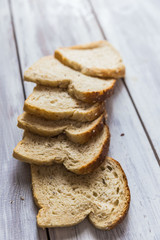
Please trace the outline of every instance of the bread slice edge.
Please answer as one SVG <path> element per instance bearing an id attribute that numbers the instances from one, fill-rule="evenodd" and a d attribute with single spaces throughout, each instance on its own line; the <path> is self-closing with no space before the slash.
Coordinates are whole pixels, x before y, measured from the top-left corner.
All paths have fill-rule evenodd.
<path id="1" fill-rule="evenodd" d="M 90 123 L 88 127 L 83 130 L 79 131 L 81 132 L 76 131 L 76 129 L 72 129 L 72 127 L 66 127 L 60 126 L 58 130 L 58 128 L 54 130 L 55 129 L 47 129 L 39 124 L 38 125 L 34 124 L 31 122 L 23 121 L 23 117 L 25 113 L 25 112 L 18 116 L 18 121 L 17 126 L 20 128 L 38 135 L 43 136 L 52 136 L 50 137 L 56 136 L 62 133 L 66 134 L 69 139 L 73 142 L 83 144 L 87 142 L 91 138 L 95 136 L 102 130 L 104 123 L 104 115 L 102 115 L 96 119 L 92 122 L 88 122 Z"/>
<path id="2" fill-rule="evenodd" d="M 86 163 L 81 164 L 81 166 L 75 167 L 70 166 L 70 164 L 68 160 L 61 160 L 60 159 L 59 164 L 63 164 L 68 170 L 77 174 L 83 175 L 91 172 L 99 166 L 103 161 L 107 153 L 109 148 L 110 138 L 109 128 L 105 125 L 103 130 L 102 137 L 104 137 L 103 134 L 105 135 L 105 139 L 103 139 L 103 143 L 100 147 L 100 149 L 96 152 L 96 156 L 95 156 Z M 23 154 L 17 151 L 17 150 L 24 140 L 21 140 L 14 149 L 13 152 L 13 157 L 23 162 L 26 162 L 31 164 L 44 165 L 51 165 L 56 162 L 58 162 L 54 158 L 50 160 L 46 161 L 45 160 L 41 161 L 41 160 L 34 159 Z M 90 140 L 93 141 L 93 140 L 94 139 Z M 25 136 L 25 131 L 24 134 Z M 38 137 L 40 137 L 39 135 Z"/>
<path id="3" fill-rule="evenodd" d="M 65 65 L 70 67 L 86 75 L 94 77 L 111 78 L 123 78 L 125 75 L 125 67 L 123 63 L 122 62 L 121 67 L 117 68 L 116 71 L 112 69 L 103 69 L 99 70 L 98 68 L 92 67 L 90 69 L 82 66 L 78 62 L 72 61 L 66 57 L 65 57 L 61 51 L 61 49 L 74 49 L 78 50 L 89 49 L 97 48 L 105 45 L 109 45 L 115 52 L 119 54 L 119 52 L 108 42 L 104 40 L 99 41 L 86 44 L 81 45 L 77 45 L 69 47 L 64 47 L 56 49 L 54 54 L 55 58 L 56 58 Z"/>

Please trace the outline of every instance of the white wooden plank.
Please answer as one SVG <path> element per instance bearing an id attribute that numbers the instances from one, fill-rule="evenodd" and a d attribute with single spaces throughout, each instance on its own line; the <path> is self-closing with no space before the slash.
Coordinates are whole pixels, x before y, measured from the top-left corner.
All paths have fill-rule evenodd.
<path id="1" fill-rule="evenodd" d="M 31 239 L 29 240 L 47 239 L 45 233 L 41 230 L 37 229 L 35 215 L 36 217 L 36 209 L 32 199 L 30 173 L 29 165 L 23 164 L 12 158 L 12 152 L 22 134 L 16 126 L 18 113 L 19 115 L 22 110 L 24 99 L 17 58 L 9 10 L 8 2 L 3 0 L 0 3 L 0 157 L 1 161 L 0 168 L 0 181 L 1 185 L 0 190 L 0 239 L 11 240 L 11 239 L 18 240 L 22 239 L 25 240 Z"/>
<path id="2" fill-rule="evenodd" d="M 130 210 L 128 215 L 123 222 L 113 230 L 108 232 L 97 230 L 86 220 L 75 227 L 69 228 L 49 230 L 51 239 L 121 239 L 125 240 L 140 239 L 160 239 L 160 233 L 159 227 L 160 213 L 158 210 L 160 202 L 160 197 L 159 193 L 160 185 L 160 171 L 159 167 L 144 131 L 137 116 L 131 101 L 121 81 L 119 81 L 114 96 L 108 101 L 107 108 L 109 116 L 109 124 L 112 137 L 110 151 L 110 156 L 120 161 L 127 175 L 132 197 Z M 21 62 L 23 70 L 42 55 L 48 54 L 52 54 L 54 49 L 58 46 L 76 44 L 102 39 L 102 36 L 95 20 L 89 4 L 85 1 L 78 0 L 70 2 L 64 0 L 58 1 L 29 1 L 25 2 L 21 0 L 17 0 L 12 6 L 13 10 Z M 31 92 L 31 87 L 26 90 Z M 126 134 L 121 138 L 121 133 Z"/>
<path id="3" fill-rule="evenodd" d="M 110 0 L 100 0 L 102 1 L 91 0 L 94 8 L 107 39 L 113 43 L 120 51 L 125 63 L 127 71 L 125 80 L 136 106 L 158 154 L 160 156 L 159 138 L 160 134 L 159 121 L 160 123 L 160 96 L 159 91 L 160 87 L 159 74 L 160 50 L 160 16 L 159 12 L 160 6 L 160 1 L 155 0 L 151 1 L 149 0 L 143 1 L 139 0 L 135 1 L 129 0 L 131 1 L 125 0 L 121 1 L 117 0 L 114 1 Z"/>

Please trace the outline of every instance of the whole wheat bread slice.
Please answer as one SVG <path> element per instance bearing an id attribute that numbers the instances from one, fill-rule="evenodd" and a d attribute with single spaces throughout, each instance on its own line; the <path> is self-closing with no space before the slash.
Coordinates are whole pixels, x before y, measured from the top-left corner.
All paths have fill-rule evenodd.
<path id="1" fill-rule="evenodd" d="M 47 87 L 41 85 L 37 85 L 34 89 L 32 94 L 27 98 L 24 104 L 24 111 L 44 118 L 53 120 L 68 119 L 75 120 L 83 122 L 92 121 L 96 119 L 97 117 L 101 115 L 104 110 L 104 103 L 97 103 L 93 104 L 85 103 L 70 96 L 67 91 L 63 90 L 64 89 Z"/>
<path id="2" fill-rule="evenodd" d="M 18 159 L 22 161 L 39 165 L 50 165 L 54 162 L 62 164 L 63 163 L 65 167 L 69 170 L 78 174 L 85 174 L 93 171 L 97 167 L 99 166 L 104 159 L 109 147 L 109 143 L 110 137 L 108 126 L 104 126 L 103 130 L 95 137 L 93 138 L 85 144 L 79 144 L 71 142 L 66 136 L 62 135 L 57 136 L 52 138 L 50 137 L 43 137 L 27 132 L 25 132 L 23 140 L 18 143 L 13 152 L 13 156 Z"/>
<path id="3" fill-rule="evenodd" d="M 69 47 L 64 47 L 60 48 L 55 51 L 55 57 L 59 60 L 64 64 L 76 70 L 80 71 L 84 74 L 97 77 L 110 78 L 117 78 L 124 77 L 125 75 L 125 67 L 122 61 L 122 59 L 120 55 L 116 49 L 109 43 L 106 41 L 100 41 L 91 43 L 88 44 L 80 45 Z"/>
<path id="4" fill-rule="evenodd" d="M 47 56 L 40 59 L 35 63 L 27 70 L 25 71 L 24 76 L 24 80 L 34 82 L 42 85 L 54 87 L 67 88 L 68 93 L 73 96 L 82 101 L 91 103 L 99 101 L 104 101 L 108 97 L 112 95 L 116 80 L 112 79 L 107 81 L 102 79 L 90 77 L 85 75 L 70 68 L 64 65 L 59 61 L 52 56 Z"/>
<path id="5" fill-rule="evenodd" d="M 84 123 L 71 120 L 61 120 L 57 121 L 49 120 L 42 118 L 40 118 L 31 114 L 25 112 L 19 116 L 18 119 L 18 127 L 29 131 L 39 135 L 42 136 L 56 136 L 62 133 L 65 133 L 68 138 L 72 141 L 76 143 L 84 144 L 85 143 L 91 138 L 95 136 L 102 130 L 104 123 L 104 115 L 102 115 L 92 122 L 86 122 Z"/>
<path id="6" fill-rule="evenodd" d="M 106 158 L 102 165 L 91 174 L 83 176 L 79 176 L 70 172 L 67 172 L 63 166 L 56 164 L 49 167 L 32 165 L 31 168 L 33 194 L 36 205 L 40 208 L 37 217 L 38 226 L 43 228 L 72 226 L 82 221 L 87 215 L 94 226 L 100 229 L 108 230 L 112 228 L 122 220 L 128 211 L 130 200 L 130 193 L 127 181 L 127 179 L 123 170 L 118 162 L 110 158 Z"/>

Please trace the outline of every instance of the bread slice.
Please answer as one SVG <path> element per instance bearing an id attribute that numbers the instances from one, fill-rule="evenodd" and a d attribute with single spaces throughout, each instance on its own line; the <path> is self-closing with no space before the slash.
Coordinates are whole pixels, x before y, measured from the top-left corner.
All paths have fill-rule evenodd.
<path id="1" fill-rule="evenodd" d="M 100 79 L 87 76 L 68 67 L 64 65 L 59 61 L 52 56 L 47 56 L 40 59 L 27 70 L 24 74 L 24 79 L 27 81 L 35 82 L 35 83 L 47 86 L 65 88 L 67 88 L 68 93 L 76 98 L 85 102 L 91 103 L 99 101 L 104 101 L 108 97 L 112 95 L 116 80 L 113 79 L 107 80 Z"/>
<path id="2" fill-rule="evenodd" d="M 109 42 L 105 41 L 98 41 L 92 43 L 81 45 L 74 46 L 70 47 L 64 47 L 60 48 L 55 51 L 55 57 L 59 60 L 64 64 L 76 70 L 80 71 L 84 74 L 97 77 L 110 78 L 117 78 L 124 77 L 125 75 L 125 67 L 122 61 L 122 59 L 119 53 L 118 52 Z"/>
<path id="3" fill-rule="evenodd" d="M 40 166 L 32 165 L 31 168 L 33 194 L 36 205 L 40 208 L 37 217 L 38 226 L 43 228 L 72 226 L 82 221 L 87 215 L 94 226 L 100 229 L 108 230 L 112 228 L 122 220 L 128 211 L 130 200 L 130 192 L 125 174 L 118 162 L 110 158 L 106 158 L 102 165 L 91 174 L 83 176 L 79 176 L 70 172 L 67 172 L 63 166 L 56 164 L 49 167 L 47 166 Z"/>
<path id="4" fill-rule="evenodd" d="M 50 165 L 54 162 L 62 164 L 63 163 L 67 169 L 78 174 L 85 174 L 93 171 L 103 161 L 108 150 L 110 137 L 108 126 L 104 126 L 103 130 L 94 138 L 85 144 L 80 144 L 74 143 L 69 140 L 64 135 L 60 135 L 57 137 L 43 137 L 27 132 L 25 132 L 23 140 L 18 143 L 14 150 L 13 155 L 16 158 L 22 161 L 39 165 Z"/>
<path id="5" fill-rule="evenodd" d="M 86 122 L 84 123 L 71 120 L 58 120 L 60 121 L 47 120 L 43 118 L 39 118 L 31 114 L 25 112 L 19 116 L 18 119 L 18 127 L 22 128 L 23 129 L 32 132 L 41 136 L 56 136 L 62 133 L 65 133 L 68 138 L 72 141 L 76 143 L 84 144 L 85 143 L 91 138 L 95 136 L 102 130 L 104 123 L 104 115 L 102 115 L 92 122 Z"/>
<path id="6" fill-rule="evenodd" d="M 24 104 L 24 111 L 48 119 L 54 120 L 67 119 L 75 120 L 83 122 L 92 121 L 96 119 L 97 117 L 101 115 L 104 110 L 104 103 L 97 103 L 93 104 L 85 103 L 74 98 L 69 95 L 68 92 L 62 89 L 58 88 L 44 87 L 46 86 L 37 85 L 34 89 L 32 94 L 28 97 Z"/>

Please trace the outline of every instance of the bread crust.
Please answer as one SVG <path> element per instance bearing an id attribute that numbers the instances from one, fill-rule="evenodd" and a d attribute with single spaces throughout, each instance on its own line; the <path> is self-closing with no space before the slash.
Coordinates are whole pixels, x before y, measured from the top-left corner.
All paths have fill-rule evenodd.
<path id="1" fill-rule="evenodd" d="M 45 211 L 45 209 L 47 210 L 46 206 L 45 206 L 39 202 L 39 198 L 36 194 L 35 188 L 33 175 L 35 174 L 34 171 L 34 167 L 35 166 L 31 165 L 31 168 L 32 185 L 33 197 L 36 204 L 40 209 L 38 213 L 37 218 L 38 226 L 43 228 L 48 227 L 66 227 L 73 226 L 84 220 L 87 216 L 88 214 L 88 218 L 93 225 L 97 228 L 103 230 L 109 230 L 113 228 L 123 221 L 122 220 L 125 218 L 125 217 L 129 209 L 131 197 L 130 196 L 130 192 L 128 184 L 127 178 L 119 162 L 118 162 L 112 158 L 108 157 L 106 157 L 106 161 L 113 162 L 115 163 L 117 168 L 121 171 L 125 185 L 125 193 L 124 191 L 125 197 L 125 205 L 120 215 L 114 219 L 114 220 L 110 225 L 104 226 L 103 227 L 99 225 L 92 221 L 92 220 L 90 216 L 92 213 L 93 215 L 92 208 L 89 207 L 88 209 L 88 213 L 84 212 L 83 216 L 80 219 L 76 218 L 76 219 L 73 223 L 72 221 L 68 222 L 65 222 L 65 224 L 55 226 L 43 225 L 40 224 L 39 219 L 42 211 Z"/>
<path id="2" fill-rule="evenodd" d="M 114 220 L 110 226 L 107 226 L 107 228 L 103 227 L 100 227 L 97 225 L 94 226 L 98 228 L 98 229 L 105 230 L 110 230 L 114 228 L 116 226 L 122 222 L 128 212 L 130 204 L 131 198 L 130 190 L 128 185 L 128 181 L 126 175 L 119 162 L 114 159 L 110 157 L 107 157 L 108 160 L 111 161 L 115 162 L 118 168 L 119 168 L 123 175 L 123 179 L 125 183 L 125 188 L 126 198 L 127 200 L 124 208 L 122 213 L 121 214 L 118 218 Z M 90 218 L 89 216 L 89 220 L 93 223 L 91 224 L 94 224 Z"/>
<path id="3" fill-rule="evenodd" d="M 98 133 L 102 131 L 104 124 L 104 116 L 101 116 L 99 119 L 98 123 L 91 128 L 89 129 L 85 132 L 83 132 L 83 135 L 76 135 L 75 133 L 75 135 L 71 133 L 71 131 L 66 130 L 65 133 L 68 138 L 72 141 L 76 143 L 84 144 L 90 140 L 91 138 L 95 137 Z"/>
<path id="4" fill-rule="evenodd" d="M 114 158 L 108 158 L 115 162 L 123 173 L 123 178 L 125 182 L 126 186 L 125 188 L 127 195 L 127 202 L 123 212 L 122 216 L 118 217 L 120 218 L 118 219 L 114 222 L 113 223 L 111 227 L 108 229 L 111 229 L 117 225 L 118 224 L 122 222 L 122 221 L 125 217 L 129 209 L 131 198 L 130 190 L 128 185 L 128 181 L 125 173 L 123 169 L 122 168 L 122 167 L 119 162 L 113 159 Z"/>
<path id="5" fill-rule="evenodd" d="M 108 126 L 106 125 L 107 138 L 106 139 L 104 143 L 103 144 L 102 148 L 100 150 L 98 158 L 95 157 L 93 161 L 83 166 L 79 169 L 77 170 L 79 171 L 74 171 L 74 173 L 82 175 L 80 174 L 87 174 L 92 172 L 101 165 L 101 164 L 104 160 L 106 155 L 107 155 L 109 149 L 110 141 L 110 132 Z"/>
<path id="6" fill-rule="evenodd" d="M 123 63 L 119 64 L 121 66 L 114 68 L 116 69 L 101 69 L 94 67 L 86 68 L 88 67 L 83 67 L 82 65 L 75 61 L 72 61 L 66 57 L 65 57 L 61 51 L 61 49 L 81 50 L 97 48 L 102 47 L 106 45 L 110 47 L 112 49 L 119 55 L 118 51 L 112 46 L 109 42 L 101 40 L 101 41 L 94 42 L 87 44 L 71 46 L 72 47 L 66 47 L 60 48 L 56 50 L 54 55 L 55 57 L 56 58 L 64 64 L 70 67 L 83 73 L 83 74 L 95 77 L 110 78 L 123 78 L 125 75 L 125 67 Z"/>
<path id="7" fill-rule="evenodd" d="M 75 89 L 73 84 L 73 89 L 71 93 L 70 88 L 68 88 L 68 92 L 75 97 L 80 100 L 88 103 L 92 103 L 105 101 L 107 98 L 111 97 L 114 93 L 114 89 L 116 84 L 116 80 L 112 80 L 112 85 L 106 89 L 101 91 L 86 92 L 82 92 L 78 91 L 76 88 Z"/>

